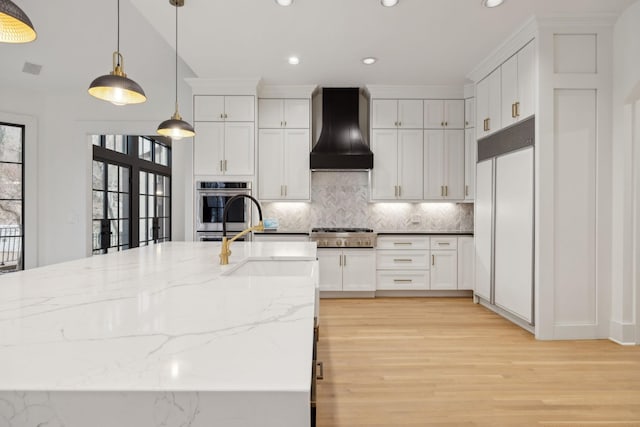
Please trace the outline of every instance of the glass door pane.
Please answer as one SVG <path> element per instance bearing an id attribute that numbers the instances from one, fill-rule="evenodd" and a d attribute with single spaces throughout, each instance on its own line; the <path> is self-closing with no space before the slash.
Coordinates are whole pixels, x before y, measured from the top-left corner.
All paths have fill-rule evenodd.
<path id="1" fill-rule="evenodd" d="M 23 260 L 24 254 L 23 250 L 24 186 L 23 152 L 24 140 L 24 126 L 0 123 L 0 274 L 23 269 Z"/>
<path id="2" fill-rule="evenodd" d="M 101 254 L 128 249 L 130 245 L 130 178 L 130 168 L 102 161 L 94 160 L 92 181 L 93 189 L 93 234 L 92 238 L 94 254 Z"/>

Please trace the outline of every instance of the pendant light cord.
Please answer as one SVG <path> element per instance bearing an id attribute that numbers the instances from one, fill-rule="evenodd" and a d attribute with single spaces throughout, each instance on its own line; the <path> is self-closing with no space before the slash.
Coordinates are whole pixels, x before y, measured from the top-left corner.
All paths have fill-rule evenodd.
<path id="1" fill-rule="evenodd" d="M 178 113 L 178 4 L 176 0 L 175 9 L 175 21 L 176 33 L 175 60 L 175 112 Z"/>
<path id="2" fill-rule="evenodd" d="M 117 50 L 118 56 L 117 65 L 120 66 L 120 53 L 119 49 L 120 43 L 120 0 L 117 0 Z"/>

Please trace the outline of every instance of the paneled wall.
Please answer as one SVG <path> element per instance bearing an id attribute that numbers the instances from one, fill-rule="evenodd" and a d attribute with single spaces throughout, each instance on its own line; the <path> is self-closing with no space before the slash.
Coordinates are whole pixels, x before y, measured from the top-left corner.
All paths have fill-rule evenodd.
<path id="1" fill-rule="evenodd" d="M 555 18 L 539 21 L 539 106 L 536 135 L 536 243 L 537 337 L 544 339 L 607 338 L 610 312 L 611 236 L 611 106 L 612 20 Z"/>

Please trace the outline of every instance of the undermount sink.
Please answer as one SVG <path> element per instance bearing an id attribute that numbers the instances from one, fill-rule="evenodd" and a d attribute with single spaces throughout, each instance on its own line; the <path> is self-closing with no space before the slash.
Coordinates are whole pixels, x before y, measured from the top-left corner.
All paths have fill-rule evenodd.
<path id="1" fill-rule="evenodd" d="M 262 276 L 283 277 L 289 277 L 293 276 L 304 277 L 311 277 L 316 273 L 317 267 L 317 261 L 311 260 L 250 260 L 244 262 L 238 266 L 224 273 L 225 276 L 253 276 L 258 277 Z"/>

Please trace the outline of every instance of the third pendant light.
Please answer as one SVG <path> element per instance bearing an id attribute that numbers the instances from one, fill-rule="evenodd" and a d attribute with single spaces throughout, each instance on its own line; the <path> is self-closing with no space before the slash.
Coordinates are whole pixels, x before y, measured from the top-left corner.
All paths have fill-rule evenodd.
<path id="1" fill-rule="evenodd" d="M 187 122 L 183 120 L 178 111 L 178 8 L 184 6 L 184 0 L 168 0 L 175 8 L 175 12 L 176 30 L 175 35 L 176 39 L 175 50 L 175 111 L 173 115 L 170 119 L 164 121 L 158 126 L 157 133 L 164 136 L 170 137 L 177 140 L 187 137 L 191 137 L 195 135 L 194 128 Z"/>

